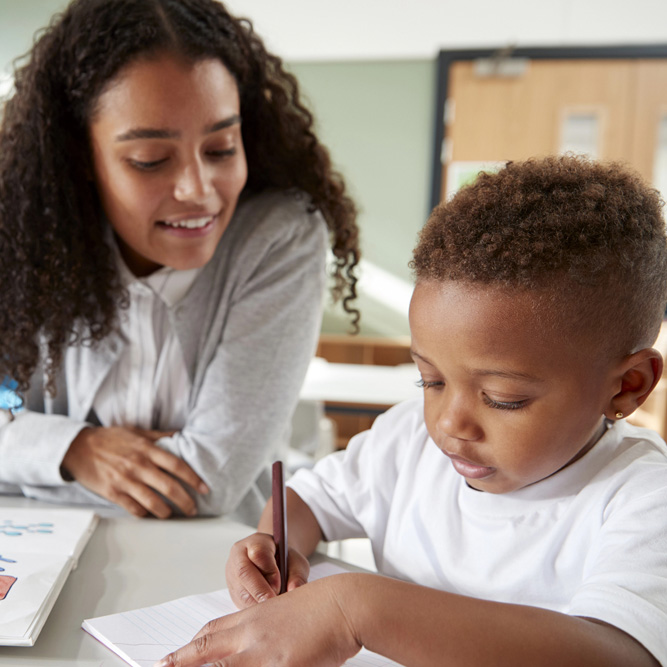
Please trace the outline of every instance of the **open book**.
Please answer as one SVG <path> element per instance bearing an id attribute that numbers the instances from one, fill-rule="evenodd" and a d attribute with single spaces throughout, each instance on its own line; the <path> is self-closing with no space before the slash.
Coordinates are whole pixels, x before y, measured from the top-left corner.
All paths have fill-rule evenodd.
<path id="1" fill-rule="evenodd" d="M 134 667 L 150 667 L 159 659 L 189 642 L 206 623 L 220 616 L 237 611 L 226 588 L 214 592 L 189 596 L 146 608 L 85 620 L 81 627 Z M 400 667 L 397 663 L 369 651 L 363 650 L 344 664 L 349 667 Z M 319 563 L 311 568 L 310 580 L 346 571 L 332 563 Z"/>
<path id="2" fill-rule="evenodd" d="M 76 566 L 78 559 L 98 521 L 94 511 L 74 509 L 44 509 L 0 507 L 0 645 L 17 646 L 33 646 L 71 570 Z"/>

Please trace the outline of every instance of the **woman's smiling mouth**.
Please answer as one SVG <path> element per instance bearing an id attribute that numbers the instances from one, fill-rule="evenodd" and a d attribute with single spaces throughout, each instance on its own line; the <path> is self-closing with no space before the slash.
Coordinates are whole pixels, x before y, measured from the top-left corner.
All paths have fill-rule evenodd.
<path id="1" fill-rule="evenodd" d="M 175 229 L 201 229 L 212 223 L 215 217 L 216 216 L 208 215 L 210 216 L 170 221 L 165 220 L 157 222 L 158 224 Z"/>

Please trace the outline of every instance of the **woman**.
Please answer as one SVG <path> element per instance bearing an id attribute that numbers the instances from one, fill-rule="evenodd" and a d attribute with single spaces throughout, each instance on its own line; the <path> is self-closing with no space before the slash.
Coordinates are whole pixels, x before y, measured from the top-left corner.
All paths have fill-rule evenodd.
<path id="1" fill-rule="evenodd" d="M 359 258 L 354 207 L 312 130 L 312 117 L 300 102 L 297 82 L 265 48 L 248 22 L 234 18 L 215 0 L 75 0 L 41 37 L 15 78 L 16 93 L 6 104 L 0 137 L 0 270 L 5 288 L 0 298 L 0 328 L 4 342 L 0 374 L 13 379 L 25 397 L 24 410 L 0 416 L 0 491 L 65 502 L 117 504 L 138 517 L 230 513 L 243 521 L 256 521 L 268 490 L 268 464 L 284 439 L 319 329 L 328 230 L 335 261 L 333 291 L 356 322 L 354 268 Z"/>

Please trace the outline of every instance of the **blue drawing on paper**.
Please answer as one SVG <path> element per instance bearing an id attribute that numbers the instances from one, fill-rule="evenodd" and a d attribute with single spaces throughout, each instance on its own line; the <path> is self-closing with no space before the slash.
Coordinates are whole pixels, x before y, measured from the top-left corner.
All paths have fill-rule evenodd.
<path id="1" fill-rule="evenodd" d="M 49 534 L 53 533 L 54 524 L 45 522 L 39 523 L 27 523 L 23 522 L 17 523 L 9 519 L 0 521 L 0 536 L 5 535 L 14 537 L 18 537 L 23 535 L 36 533 Z"/>
<path id="2" fill-rule="evenodd" d="M 0 519 L 0 537 L 5 536 L 15 539 L 30 534 L 52 534 L 54 531 L 54 524 L 50 522 L 18 522 L 11 519 Z M 0 574 L 0 601 L 5 600 L 12 587 L 17 580 L 15 576 Z M 0 562 L 5 563 L 16 563 L 16 560 L 0 555 Z M 5 572 L 5 568 L 0 566 L 0 572 Z M 20 542 L 14 542 L 17 546 Z"/>

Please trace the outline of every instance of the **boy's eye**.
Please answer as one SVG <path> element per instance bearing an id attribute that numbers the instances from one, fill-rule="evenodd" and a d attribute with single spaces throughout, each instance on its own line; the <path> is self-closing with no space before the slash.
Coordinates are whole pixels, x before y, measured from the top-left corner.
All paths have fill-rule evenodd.
<path id="1" fill-rule="evenodd" d="M 529 399 L 525 399 L 517 401 L 498 401 L 491 398 L 487 396 L 484 396 L 484 400 L 487 405 L 492 408 L 502 410 L 516 410 L 520 409 L 524 407 L 529 403 Z"/>
<path id="2" fill-rule="evenodd" d="M 427 381 L 422 378 L 416 382 L 417 387 L 426 389 L 435 387 L 440 386 L 444 386 L 444 382 L 440 381 Z"/>

